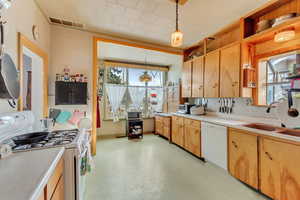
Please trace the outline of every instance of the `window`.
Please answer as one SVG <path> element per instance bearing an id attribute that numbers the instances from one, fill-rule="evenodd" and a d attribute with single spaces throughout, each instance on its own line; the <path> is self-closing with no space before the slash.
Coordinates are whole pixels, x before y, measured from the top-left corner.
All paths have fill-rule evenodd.
<path id="1" fill-rule="evenodd" d="M 105 119 L 113 119 L 116 113 L 120 119 L 125 118 L 128 111 L 138 111 L 142 112 L 142 117 L 152 117 L 155 112 L 162 112 L 163 106 L 163 89 L 165 80 L 166 72 L 158 70 L 152 70 L 135 68 L 121 67 L 107 67 L 106 70 L 104 101 L 105 111 Z M 147 82 L 147 83 L 140 81 L 140 77 L 146 72 L 151 77 L 151 81 Z"/>
<path id="2" fill-rule="evenodd" d="M 270 58 L 261 60 L 258 67 L 259 72 L 258 77 L 258 105 L 268 105 L 275 101 L 278 101 L 283 98 L 287 98 L 287 90 L 291 88 L 290 80 L 285 79 L 295 73 L 296 68 L 298 63 L 297 63 L 297 58 L 300 54 L 294 52 L 292 53 L 275 56 Z"/>

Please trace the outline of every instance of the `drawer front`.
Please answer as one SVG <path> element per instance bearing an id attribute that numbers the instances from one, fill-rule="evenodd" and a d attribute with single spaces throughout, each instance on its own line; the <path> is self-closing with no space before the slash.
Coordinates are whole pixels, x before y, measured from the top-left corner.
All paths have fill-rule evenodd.
<path id="1" fill-rule="evenodd" d="M 197 120 L 189 119 L 185 118 L 184 121 L 185 125 L 187 126 L 191 126 L 196 128 L 200 128 L 201 126 L 201 122 Z"/>
<path id="2" fill-rule="evenodd" d="M 54 172 L 50 178 L 47 185 L 47 199 L 51 199 L 52 196 L 59 181 L 63 174 L 64 165 L 64 161 L 62 158 L 57 165 L 57 166 Z"/>

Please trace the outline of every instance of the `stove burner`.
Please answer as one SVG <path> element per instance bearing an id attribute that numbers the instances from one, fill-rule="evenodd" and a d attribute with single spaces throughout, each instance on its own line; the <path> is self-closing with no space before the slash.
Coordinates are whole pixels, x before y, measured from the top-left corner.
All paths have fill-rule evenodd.
<path id="1" fill-rule="evenodd" d="M 78 135 L 79 131 L 78 129 L 73 129 L 75 130 L 70 130 L 54 131 L 50 133 L 49 134 L 45 139 L 37 143 L 28 144 L 20 145 L 13 144 L 12 147 L 13 151 L 21 151 L 38 148 L 48 147 L 52 147 L 62 145 L 66 145 L 72 143 Z"/>

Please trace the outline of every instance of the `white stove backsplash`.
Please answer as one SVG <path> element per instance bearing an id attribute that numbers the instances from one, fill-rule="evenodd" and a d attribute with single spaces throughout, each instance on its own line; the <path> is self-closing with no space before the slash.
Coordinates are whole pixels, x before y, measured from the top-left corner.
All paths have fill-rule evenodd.
<path id="1" fill-rule="evenodd" d="M 226 117 L 227 115 L 230 116 L 236 115 L 237 116 L 242 116 L 246 118 L 256 118 L 264 121 L 264 123 L 270 122 L 271 123 L 275 122 L 279 120 L 289 128 L 291 128 L 300 127 L 300 115 L 296 118 L 289 117 L 287 114 L 288 105 L 287 101 L 282 103 L 276 108 L 271 109 L 270 113 L 266 112 L 267 107 L 254 106 L 250 104 L 251 100 L 252 99 L 246 98 L 235 98 L 235 102 L 232 114 L 222 114 Z M 219 110 L 219 98 L 209 98 L 208 101 L 208 112 L 218 112 Z M 298 109 L 300 112 L 300 99 L 295 99 L 294 102 L 294 107 Z M 189 103 L 193 103 L 198 99 L 189 99 Z"/>

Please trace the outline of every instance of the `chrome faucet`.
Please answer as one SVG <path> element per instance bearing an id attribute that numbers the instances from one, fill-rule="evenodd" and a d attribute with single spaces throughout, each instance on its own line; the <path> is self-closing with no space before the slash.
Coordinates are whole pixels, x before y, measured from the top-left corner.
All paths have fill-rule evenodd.
<path id="1" fill-rule="evenodd" d="M 269 104 L 266 111 L 268 113 L 270 113 L 271 108 L 273 108 L 273 105 L 279 104 L 280 102 L 286 100 L 285 98 L 281 98 L 277 101 L 275 101 Z"/>

